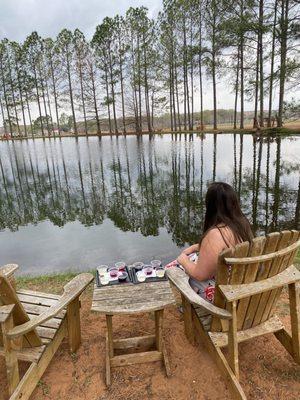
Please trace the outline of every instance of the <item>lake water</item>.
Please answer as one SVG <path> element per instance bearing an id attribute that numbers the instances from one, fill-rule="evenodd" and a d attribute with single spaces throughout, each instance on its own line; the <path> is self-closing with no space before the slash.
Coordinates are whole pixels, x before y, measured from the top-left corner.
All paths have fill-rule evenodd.
<path id="1" fill-rule="evenodd" d="M 100 264 L 109 264 L 121 259 L 129 263 L 135 261 L 148 261 L 153 258 L 158 258 L 165 262 L 175 258 L 183 246 L 198 241 L 202 226 L 204 211 L 204 198 L 208 184 L 215 180 L 226 181 L 234 186 L 240 197 L 243 210 L 251 221 L 254 230 L 259 233 L 290 228 L 299 228 L 300 190 L 299 180 L 300 158 L 300 137 L 273 138 L 258 140 L 249 135 L 231 134 L 208 134 L 201 137 L 195 135 L 174 137 L 170 135 L 138 138 L 134 136 L 116 138 L 104 137 L 100 141 L 98 137 L 18 141 L 0 143 L 0 265 L 8 263 L 19 263 L 21 274 L 42 274 L 70 270 L 89 270 Z"/>

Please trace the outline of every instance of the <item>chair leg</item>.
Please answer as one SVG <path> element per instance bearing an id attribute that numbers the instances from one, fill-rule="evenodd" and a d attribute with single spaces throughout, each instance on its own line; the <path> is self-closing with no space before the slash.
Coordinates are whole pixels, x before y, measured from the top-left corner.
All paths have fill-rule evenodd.
<path id="1" fill-rule="evenodd" d="M 293 357 L 296 362 L 300 365 L 300 282 L 296 282 L 289 285 L 289 293 L 290 311 L 291 325 L 292 341 Z"/>
<path id="2" fill-rule="evenodd" d="M 237 400 L 247 400 L 246 396 L 237 378 L 233 372 L 220 348 L 215 345 L 207 333 L 202 326 L 194 309 L 192 312 L 193 322 L 199 338 L 201 342 L 209 352 L 216 363 L 219 369 L 223 376 L 229 384 L 232 394 L 232 399 Z"/>
<path id="3" fill-rule="evenodd" d="M 235 301 L 231 303 L 228 303 L 229 309 L 232 315 L 232 318 L 229 322 L 228 341 L 229 363 L 229 364 L 237 379 L 239 380 L 239 371 L 238 352 L 237 331 L 237 322 L 236 307 L 236 303 Z"/>
<path id="4" fill-rule="evenodd" d="M 20 381 L 19 374 L 18 360 L 15 352 L 13 349 L 13 341 L 9 339 L 5 334 L 14 327 L 13 319 L 13 315 L 11 313 L 6 321 L 1 324 L 2 328 L 3 336 L 3 342 L 5 354 L 5 361 L 7 370 L 8 388 L 10 397 Z"/>
<path id="5" fill-rule="evenodd" d="M 76 352 L 80 346 L 81 342 L 81 335 L 80 312 L 80 302 L 79 297 L 76 297 L 67 307 L 67 316 L 68 328 L 68 332 L 70 351 L 72 352 Z"/>
<path id="6" fill-rule="evenodd" d="M 185 333 L 187 338 L 192 345 L 195 343 L 194 330 L 192 318 L 192 306 L 190 302 L 182 295 L 182 299 L 183 313 L 184 323 Z"/>

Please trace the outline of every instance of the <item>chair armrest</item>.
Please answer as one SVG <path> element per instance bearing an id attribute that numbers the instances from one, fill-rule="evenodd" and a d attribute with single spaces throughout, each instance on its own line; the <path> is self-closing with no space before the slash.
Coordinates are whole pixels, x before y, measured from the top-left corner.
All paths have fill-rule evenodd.
<path id="1" fill-rule="evenodd" d="M 0 268 L 0 274 L 1 274 L 7 277 L 7 278 L 11 277 L 14 273 L 19 267 L 17 264 L 8 264 L 1 267 Z"/>
<path id="2" fill-rule="evenodd" d="M 167 270 L 167 275 L 170 280 L 185 297 L 189 302 L 195 305 L 199 306 L 204 309 L 210 314 L 214 315 L 222 319 L 231 319 L 231 313 L 224 309 L 217 307 L 203 299 L 192 289 L 189 283 L 189 276 L 185 272 L 178 268 L 173 267 Z"/>
<path id="3" fill-rule="evenodd" d="M 72 302 L 76 298 L 81 294 L 84 290 L 94 279 L 93 275 L 89 273 L 82 273 L 77 276 L 70 281 L 64 288 L 64 293 L 55 305 L 51 306 L 47 311 L 33 318 L 29 321 L 21 325 L 15 327 L 7 333 L 7 336 L 11 338 L 15 338 L 25 334 L 35 328 L 39 325 L 54 317 Z"/>
<path id="4" fill-rule="evenodd" d="M 282 272 L 272 277 L 259 281 L 253 283 L 236 285 L 219 285 L 220 290 L 226 299 L 226 300 L 230 302 L 248 297 L 254 295 L 268 291 L 274 289 L 293 283 L 300 280 L 300 271 L 293 265 L 286 269 Z"/>
<path id="5" fill-rule="evenodd" d="M 0 306 L 0 324 L 3 323 L 7 322 L 6 321 L 12 313 L 13 312 L 14 304 L 12 304 L 8 305 Z"/>

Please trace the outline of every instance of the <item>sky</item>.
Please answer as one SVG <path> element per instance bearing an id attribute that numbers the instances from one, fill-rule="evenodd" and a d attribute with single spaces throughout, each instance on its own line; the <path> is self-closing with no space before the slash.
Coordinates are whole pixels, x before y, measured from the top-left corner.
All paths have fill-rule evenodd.
<path id="1" fill-rule="evenodd" d="M 136 7 L 144 5 L 149 9 L 149 15 L 155 18 L 162 6 L 162 0 L 137 0 L 133 1 L 127 0 L 0 0 L 0 40 L 6 37 L 10 40 L 21 42 L 33 31 L 37 31 L 43 37 L 56 37 L 59 32 L 64 28 L 73 30 L 78 27 L 90 40 L 97 25 L 101 23 L 104 17 L 119 14 L 123 15 L 129 7 Z M 234 95 L 231 87 L 229 88 L 225 78 L 220 77 L 218 83 L 218 108 L 233 108 L 234 100 Z M 205 81 L 204 88 L 204 109 L 212 109 L 212 91 L 210 82 Z M 245 108 L 246 111 L 253 110 L 253 103 L 246 101 Z M 195 111 L 199 109 L 196 105 L 200 103 L 199 96 L 197 92 L 195 94 Z M 289 93 L 287 97 L 292 98 L 294 93 Z M 265 106 L 267 106 L 267 98 Z"/>

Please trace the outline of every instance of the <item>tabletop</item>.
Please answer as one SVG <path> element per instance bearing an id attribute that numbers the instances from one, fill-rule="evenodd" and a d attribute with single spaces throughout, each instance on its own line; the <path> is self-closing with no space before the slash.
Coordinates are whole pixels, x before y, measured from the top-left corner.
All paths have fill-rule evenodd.
<path id="1" fill-rule="evenodd" d="M 99 287 L 95 284 L 94 288 L 92 304 L 91 310 L 108 315 L 125 314 L 130 314 L 156 311 L 162 309 L 168 305 L 175 304 L 175 300 L 169 281 L 161 281 L 159 282 L 153 282 L 137 284 L 127 283 L 124 284 Z"/>

